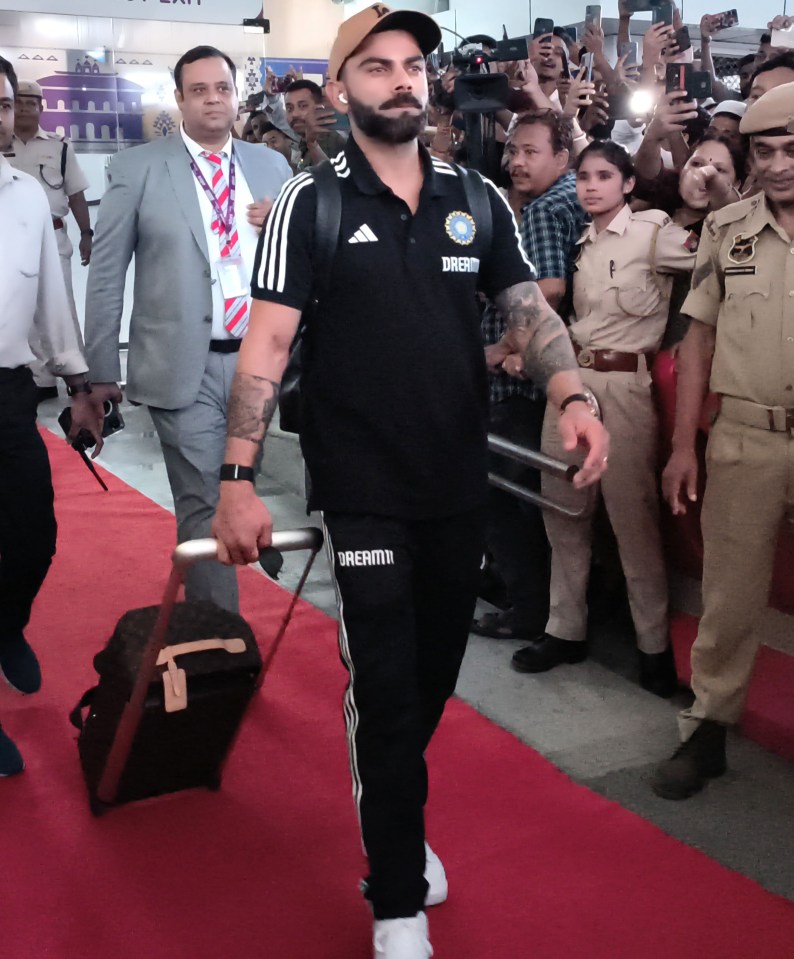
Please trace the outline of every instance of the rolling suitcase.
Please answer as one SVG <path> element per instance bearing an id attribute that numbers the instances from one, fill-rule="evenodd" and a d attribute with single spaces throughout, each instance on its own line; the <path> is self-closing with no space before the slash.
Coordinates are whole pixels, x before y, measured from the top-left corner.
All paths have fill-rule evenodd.
<path id="1" fill-rule="evenodd" d="M 219 789 L 223 766 L 249 704 L 276 653 L 323 539 L 318 528 L 273 533 L 273 545 L 260 558 L 265 569 L 280 565 L 280 551 L 309 549 L 310 555 L 291 602 L 264 663 L 252 631 L 244 619 L 209 602 L 176 602 L 185 567 L 217 556 L 215 539 L 197 540 L 181 544 L 174 552 L 171 572 L 161 605 L 128 611 L 122 616 L 105 648 L 93 660 L 100 681 L 83 696 L 69 717 L 79 731 L 78 750 L 92 810 L 96 815 L 115 805 L 198 786 Z"/>

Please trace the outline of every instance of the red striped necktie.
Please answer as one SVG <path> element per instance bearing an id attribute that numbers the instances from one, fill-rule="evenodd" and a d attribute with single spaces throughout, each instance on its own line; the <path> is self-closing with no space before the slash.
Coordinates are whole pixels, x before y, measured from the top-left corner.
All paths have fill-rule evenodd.
<path id="1" fill-rule="evenodd" d="M 221 210 L 227 210 L 226 220 L 231 226 L 231 233 L 228 235 L 219 217 L 215 216 L 211 224 L 212 232 L 218 234 L 221 247 L 220 258 L 235 257 L 241 258 L 241 250 L 235 215 L 230 203 L 230 190 L 222 169 L 222 157 L 218 154 L 203 151 L 201 155 L 206 158 L 213 168 L 211 187 Z M 248 296 L 225 298 L 225 312 L 224 327 L 233 337 L 242 337 L 247 330 L 249 319 Z"/>

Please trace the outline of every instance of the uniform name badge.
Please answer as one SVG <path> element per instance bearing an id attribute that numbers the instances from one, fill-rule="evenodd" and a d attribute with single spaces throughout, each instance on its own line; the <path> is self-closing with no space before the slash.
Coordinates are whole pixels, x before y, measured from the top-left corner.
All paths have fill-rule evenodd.
<path id="1" fill-rule="evenodd" d="M 228 300 L 249 295 L 250 289 L 250 281 L 241 256 L 231 256 L 219 259 L 216 265 L 218 277 L 224 299 Z"/>

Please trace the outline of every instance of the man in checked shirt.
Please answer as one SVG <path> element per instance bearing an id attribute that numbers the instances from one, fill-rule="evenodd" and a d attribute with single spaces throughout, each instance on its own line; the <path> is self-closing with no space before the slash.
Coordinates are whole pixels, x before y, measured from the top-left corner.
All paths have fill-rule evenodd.
<path id="1" fill-rule="evenodd" d="M 575 245 L 588 218 L 577 199 L 574 174 L 570 170 L 573 141 L 572 121 L 552 111 L 523 114 L 515 123 L 506 147 L 507 167 L 512 183 L 506 195 L 518 223 L 525 253 L 537 271 L 538 284 L 547 300 L 562 317 L 566 318 L 566 293 Z M 540 509 L 494 487 L 489 491 L 488 546 L 505 583 L 509 607 L 504 612 L 483 614 L 472 626 L 473 633 L 493 638 L 533 640 L 544 633 L 549 603 L 549 549 Z M 508 355 L 499 343 L 506 324 L 492 303 L 487 305 L 483 318 L 483 336 L 490 373 L 490 431 L 525 447 L 539 449 L 545 406 L 545 395 L 524 377 L 522 358 L 517 354 Z M 507 478 L 539 490 L 538 471 L 494 455 L 493 469 Z"/>

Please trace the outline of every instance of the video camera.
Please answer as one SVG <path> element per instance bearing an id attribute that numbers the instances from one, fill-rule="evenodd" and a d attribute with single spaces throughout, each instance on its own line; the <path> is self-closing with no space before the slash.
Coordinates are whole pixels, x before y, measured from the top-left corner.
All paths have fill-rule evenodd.
<path id="1" fill-rule="evenodd" d="M 436 91 L 436 98 L 439 105 L 465 113 L 488 113 L 508 108 L 510 92 L 508 76 L 503 73 L 490 73 L 490 63 L 518 61 L 528 59 L 528 45 L 526 37 L 496 41 L 484 36 L 474 36 L 449 53 L 440 52 L 439 64 L 442 68 L 452 66 L 461 71 L 461 75 L 456 79 L 454 96 L 449 103 L 443 102 L 443 93 L 439 99 L 440 82 Z M 493 52 L 487 53 L 486 46 Z"/>

